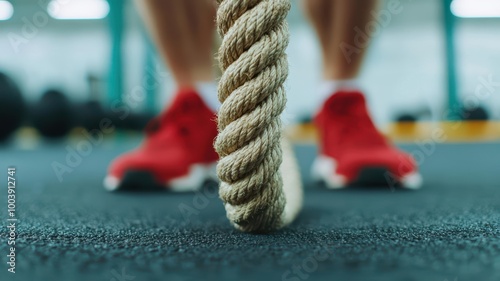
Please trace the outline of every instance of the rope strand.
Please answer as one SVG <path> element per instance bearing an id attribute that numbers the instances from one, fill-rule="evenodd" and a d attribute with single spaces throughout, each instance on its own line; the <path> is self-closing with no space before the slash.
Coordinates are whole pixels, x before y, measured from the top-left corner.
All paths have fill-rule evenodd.
<path id="1" fill-rule="evenodd" d="M 217 24 L 218 30 L 223 39 L 219 52 L 219 63 L 223 71 L 223 75 L 219 83 L 218 96 L 222 104 L 218 118 L 219 134 L 215 142 L 215 148 L 221 157 L 217 169 L 218 176 L 222 180 L 219 192 L 225 206 L 228 218 L 240 230 L 248 232 L 269 232 L 282 227 L 286 221 L 284 211 L 286 202 L 280 168 L 282 161 L 281 134 L 281 126 L 280 116 L 286 106 L 286 93 L 283 85 L 288 75 L 288 63 L 285 52 L 288 45 L 289 35 L 286 17 L 290 8 L 290 0 L 218 0 Z"/>

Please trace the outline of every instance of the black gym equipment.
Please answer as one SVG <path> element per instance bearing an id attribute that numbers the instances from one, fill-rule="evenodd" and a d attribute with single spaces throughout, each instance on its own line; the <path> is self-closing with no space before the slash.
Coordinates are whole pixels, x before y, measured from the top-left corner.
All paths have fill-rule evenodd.
<path id="1" fill-rule="evenodd" d="M 89 131 L 97 129 L 98 130 L 103 119 L 107 117 L 107 113 L 98 101 L 91 100 L 77 106 L 76 111 L 78 115 L 78 125 L 84 128 Z"/>
<path id="2" fill-rule="evenodd" d="M 416 122 L 425 118 L 430 118 L 431 116 L 431 111 L 428 107 L 424 106 L 421 107 L 416 109 L 417 110 L 409 111 L 403 111 L 395 115 L 396 116 L 392 119 L 396 122 L 408 123 L 412 123 Z"/>
<path id="3" fill-rule="evenodd" d="M 155 117 L 153 114 L 143 113 L 131 113 L 129 116 L 122 121 L 125 130 L 139 131 L 143 131 L 146 127 L 149 122 Z"/>
<path id="4" fill-rule="evenodd" d="M 31 111 L 31 118 L 33 126 L 35 127 L 42 136 L 51 139 L 60 138 L 66 136 L 72 128 L 74 124 L 74 109 L 66 96 L 60 91 L 52 89 L 45 92 L 42 97 L 33 107 Z"/>
<path id="5" fill-rule="evenodd" d="M 470 121 L 484 121 L 489 120 L 489 115 L 487 110 L 482 106 L 477 106 L 475 107 L 463 107 L 461 110 L 461 117 L 463 120 Z"/>
<path id="6" fill-rule="evenodd" d="M 132 109 L 124 104 L 118 107 L 111 107 L 103 106 L 100 101 L 102 101 L 104 96 L 103 91 L 103 80 L 97 75 L 90 73 L 87 76 L 87 81 L 89 89 L 88 100 L 81 104 L 77 105 L 76 111 L 78 118 L 77 125 L 89 130 L 99 130 L 103 119 L 110 119 L 114 127 L 120 130 L 139 131 L 143 131 L 151 119 L 154 118 L 154 114 L 138 112 L 133 112 Z"/>
<path id="7" fill-rule="evenodd" d="M 77 121 L 77 125 L 84 128 L 89 131 L 92 130 L 99 130 L 101 125 L 102 120 L 107 119 L 111 120 L 111 124 L 119 130 L 136 131 L 143 131 L 149 122 L 156 116 L 152 113 L 136 112 L 130 112 L 128 107 L 126 111 L 118 110 L 113 110 L 103 106 L 97 100 L 91 100 L 76 106 Z"/>
<path id="8" fill-rule="evenodd" d="M 16 130 L 21 126 L 25 116 L 26 108 L 26 104 L 18 87 L 12 79 L 5 74 L 0 72 L 0 138 L 0 142 L 4 141 Z"/>
<path id="9" fill-rule="evenodd" d="M 309 124 L 314 122 L 314 117 L 312 115 L 308 114 L 305 114 L 301 115 L 298 119 L 298 123 L 301 124 Z"/>
<path id="10" fill-rule="evenodd" d="M 409 113 L 401 113 L 403 114 L 399 114 L 395 119 L 396 122 L 414 122 L 418 121 L 418 117 L 416 115 Z"/>
<path id="11" fill-rule="evenodd" d="M 86 78 L 88 84 L 89 90 L 89 95 L 87 101 L 81 104 L 77 105 L 76 109 L 77 117 L 78 115 L 77 125 L 84 128 L 89 131 L 94 130 L 99 130 L 102 120 L 107 117 L 108 113 L 103 107 L 100 102 L 102 100 L 102 96 L 103 80 L 97 75 L 89 73 Z"/>

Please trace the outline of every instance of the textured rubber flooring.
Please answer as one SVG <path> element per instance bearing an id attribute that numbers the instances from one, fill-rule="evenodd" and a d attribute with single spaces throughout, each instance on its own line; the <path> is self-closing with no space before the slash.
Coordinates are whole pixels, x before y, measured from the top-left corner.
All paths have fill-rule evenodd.
<path id="1" fill-rule="evenodd" d="M 0 146 L 0 207 L 0 218 L 6 222 L 6 166 L 17 166 L 18 226 L 16 275 L 7 272 L 6 257 L 8 253 L 7 232 L 2 228 L 0 248 L 0 280 L 107 280 L 111 281 L 176 280 L 448 280 L 500 280 L 500 144 L 439 145 L 421 161 L 426 183 L 421 192 L 360 187 L 334 192 L 307 183 L 304 211 L 291 227 L 271 235 L 252 235 L 239 233 L 231 228 L 225 217 L 224 210 L 213 186 L 208 185 L 202 192 L 186 194 L 161 192 L 109 194 L 102 189 L 101 184 L 107 164 L 115 155 L 135 145 L 131 142 L 118 146 L 107 143 L 95 148 L 59 180 L 51 167 L 54 161 L 64 163 L 67 152 L 62 144 L 44 145 L 38 150 L 23 150 Z M 297 148 L 301 166 L 306 170 L 314 155 L 314 147 L 303 146 Z M 418 146 L 404 146 L 408 151 L 422 151 Z"/>

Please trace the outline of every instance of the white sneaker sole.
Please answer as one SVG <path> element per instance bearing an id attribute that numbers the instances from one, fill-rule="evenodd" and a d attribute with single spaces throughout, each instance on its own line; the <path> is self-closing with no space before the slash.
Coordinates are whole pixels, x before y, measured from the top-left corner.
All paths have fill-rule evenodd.
<path id="1" fill-rule="evenodd" d="M 315 160 L 312 166 L 311 174 L 314 181 L 323 181 L 329 189 L 341 189 L 347 187 L 350 183 L 346 177 L 342 175 L 335 173 L 337 166 L 335 159 L 323 155 L 319 155 Z M 395 181 L 403 188 L 415 190 L 421 188 L 423 181 L 422 176 L 417 172 L 412 172 Z M 391 181 L 387 178 L 387 184 L 390 185 L 394 184 L 394 180 Z"/>
<path id="2" fill-rule="evenodd" d="M 205 181 L 210 180 L 218 181 L 216 174 L 216 163 L 210 164 L 195 164 L 190 167 L 187 175 L 173 179 L 167 182 L 163 183 L 156 183 L 162 186 L 166 189 L 176 192 L 187 192 L 199 190 L 202 186 Z M 109 191 L 115 191 L 120 190 L 125 183 L 123 182 L 126 177 L 120 179 L 114 176 L 109 175 L 105 177 L 103 184 L 105 189 Z"/>

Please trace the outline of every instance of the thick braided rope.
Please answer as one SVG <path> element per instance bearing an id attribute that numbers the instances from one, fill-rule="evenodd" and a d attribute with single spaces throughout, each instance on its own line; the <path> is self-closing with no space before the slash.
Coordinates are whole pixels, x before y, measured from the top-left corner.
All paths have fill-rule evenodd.
<path id="1" fill-rule="evenodd" d="M 288 75 L 288 64 L 285 52 L 289 39 L 286 17 L 290 8 L 290 0 L 218 0 L 219 6 L 217 17 L 218 30 L 223 39 L 219 52 L 219 62 L 223 72 L 218 91 L 219 99 L 222 103 L 218 118 L 219 134 L 215 142 L 215 147 L 220 156 L 217 172 L 221 182 L 219 193 L 224 202 L 228 218 L 240 230 L 250 232 L 268 232 L 282 227 L 284 223 L 285 196 L 282 189 L 283 183 L 279 169 L 282 161 L 280 116 L 286 104 L 286 95 L 283 85 Z"/>

